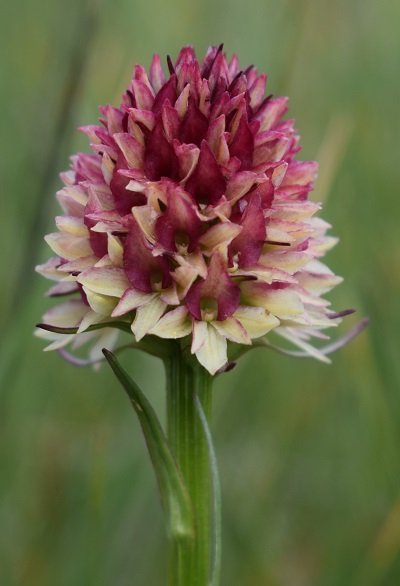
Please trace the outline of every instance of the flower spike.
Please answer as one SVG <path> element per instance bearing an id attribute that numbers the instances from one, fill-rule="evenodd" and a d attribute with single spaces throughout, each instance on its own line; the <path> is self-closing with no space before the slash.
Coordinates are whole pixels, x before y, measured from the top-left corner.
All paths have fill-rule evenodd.
<path id="1" fill-rule="evenodd" d="M 211 47 L 200 63 L 192 47 L 183 47 L 174 64 L 169 56 L 165 75 L 158 54 L 152 60 L 149 73 L 137 65 L 120 107 L 102 106 L 100 124 L 80 128 L 89 138 L 94 153 L 74 155 L 70 171 L 61 175 L 65 186 L 57 195 L 64 213 L 56 218 L 57 231 L 45 238 L 56 256 L 36 270 L 55 282 L 48 295 L 68 299 L 45 314 L 39 335 L 68 360 L 75 360 L 65 346 L 77 348 L 86 341 L 95 342 L 88 359 L 75 359 L 80 365 L 99 361 L 99 344 L 106 337 L 111 349 L 116 346 L 121 328 L 136 336 L 136 344 L 145 345 L 149 338 L 172 344 L 182 338 L 182 348 L 188 348 L 212 375 L 229 367 L 227 351 L 237 345 L 237 355 L 253 346 L 272 345 L 266 337 L 271 329 L 301 349 L 291 355 L 311 355 L 326 362 L 326 355 L 353 337 L 366 323 L 319 351 L 312 346 L 311 338 L 326 339 L 325 329 L 335 326 L 353 310 L 334 312 L 322 296 L 341 281 L 320 259 L 337 241 L 326 233 L 330 226 L 315 215 L 321 206 L 307 199 L 316 177 L 317 163 L 297 160 L 300 142 L 291 119 L 282 119 L 288 108 L 288 98 L 265 96 L 266 77 L 252 66 L 240 69 L 236 55 L 228 63 L 222 45 Z"/>

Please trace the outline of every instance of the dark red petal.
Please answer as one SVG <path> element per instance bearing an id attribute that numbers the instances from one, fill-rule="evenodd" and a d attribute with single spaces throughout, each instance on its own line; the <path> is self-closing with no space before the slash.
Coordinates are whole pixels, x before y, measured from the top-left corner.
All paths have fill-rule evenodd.
<path id="1" fill-rule="evenodd" d="M 236 157 L 242 162 L 240 170 L 246 170 L 251 169 L 253 160 L 254 142 L 254 138 L 248 124 L 246 115 L 244 113 L 241 118 L 236 132 L 232 142 L 229 147 L 231 157 Z"/>
<path id="2" fill-rule="evenodd" d="M 202 78 L 201 78 L 198 61 L 190 63 L 183 63 L 179 70 L 177 74 L 178 82 L 178 94 L 182 91 L 187 84 L 190 84 L 190 94 L 198 101 L 201 89 Z"/>
<path id="3" fill-rule="evenodd" d="M 212 256 L 206 279 L 195 282 L 189 290 L 186 296 L 186 304 L 191 314 L 198 320 L 202 320 L 201 310 L 203 309 L 202 304 L 210 301 L 215 301 L 217 308 L 217 320 L 222 321 L 231 316 L 236 310 L 239 305 L 240 297 L 240 289 L 238 284 L 232 281 L 227 271 L 225 262 L 223 258 L 218 252 Z"/>
<path id="4" fill-rule="evenodd" d="M 198 217 L 190 197 L 185 191 L 172 183 L 168 183 L 167 188 L 167 209 L 157 220 L 155 226 L 155 232 L 157 241 L 169 252 L 177 252 L 177 242 L 183 244 L 187 243 L 188 248 L 188 252 L 192 252 L 196 249 L 198 240 L 202 231 L 202 225 L 201 221 Z"/>
<path id="5" fill-rule="evenodd" d="M 157 181 L 164 177 L 174 179 L 178 179 L 179 167 L 178 159 L 173 148 L 166 138 L 164 132 L 161 114 L 157 114 L 155 125 L 148 138 L 144 158 L 144 171 L 148 178 L 153 181 Z"/>
<path id="6" fill-rule="evenodd" d="M 130 213 L 132 207 L 139 205 L 144 205 L 146 202 L 146 197 L 141 193 L 137 193 L 126 189 L 126 187 L 130 181 L 130 178 L 122 175 L 119 171 L 124 169 L 124 158 L 121 153 L 118 158 L 110 184 L 110 188 L 114 198 L 115 208 L 122 216 Z"/>
<path id="7" fill-rule="evenodd" d="M 185 188 L 194 198 L 199 204 L 212 205 L 216 204 L 225 191 L 226 183 L 215 157 L 206 141 L 203 140 L 200 147 L 200 154 L 198 164 L 187 182 Z"/>
<path id="8" fill-rule="evenodd" d="M 163 289 L 169 286 L 172 280 L 169 273 L 169 269 L 167 261 L 161 256 L 153 257 L 150 244 L 146 242 L 134 218 L 130 216 L 129 221 L 129 231 L 125 241 L 123 259 L 124 267 L 127 277 L 135 289 L 145 292 L 151 292 L 155 290 L 155 285 L 160 282 Z"/>
<path id="9" fill-rule="evenodd" d="M 206 55 L 201 65 L 201 74 L 202 78 L 208 78 L 215 60 L 221 51 L 222 51 L 223 45 L 222 43 L 219 47 L 215 46 L 210 46 L 207 51 Z"/>
<path id="10" fill-rule="evenodd" d="M 152 108 L 152 112 L 157 115 L 161 110 L 166 101 L 169 100 L 170 104 L 173 105 L 175 104 L 177 97 L 176 84 L 177 86 L 177 79 L 174 73 L 170 78 L 162 87 L 158 93 L 156 94 Z"/>
<path id="11" fill-rule="evenodd" d="M 261 200 L 260 196 L 256 194 L 251 196 L 248 203 L 245 197 L 238 201 L 239 208 L 245 204 L 247 205 L 243 212 L 243 215 L 240 223 L 242 230 L 238 236 L 233 240 L 229 248 L 230 255 L 232 258 L 237 254 L 239 267 L 253 266 L 258 261 L 266 236 L 266 229 L 264 216 L 261 204 Z"/>
<path id="12" fill-rule="evenodd" d="M 196 105 L 194 99 L 190 96 L 187 112 L 181 124 L 179 138 L 182 143 L 191 143 L 200 146 L 201 142 L 206 136 L 208 128 L 208 119 L 204 116 Z"/>
<path id="13" fill-rule="evenodd" d="M 86 216 L 99 211 L 103 211 L 103 209 L 95 194 L 94 190 L 89 190 L 89 196 L 88 201 L 85 208 L 85 212 L 84 223 L 90 232 L 90 245 L 95 255 L 101 258 L 108 253 L 108 248 L 107 243 L 108 239 L 106 234 L 92 231 L 91 229 L 97 222 Z"/>
<path id="14" fill-rule="evenodd" d="M 274 197 L 274 187 L 271 181 L 269 179 L 261 183 L 251 192 L 251 196 L 256 195 L 260 197 L 261 205 L 263 210 L 268 209 L 271 207 Z"/>

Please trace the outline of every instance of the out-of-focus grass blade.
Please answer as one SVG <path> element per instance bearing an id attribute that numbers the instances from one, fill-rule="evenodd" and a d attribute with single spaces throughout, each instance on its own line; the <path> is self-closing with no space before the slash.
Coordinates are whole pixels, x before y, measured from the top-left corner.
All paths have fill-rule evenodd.
<path id="1" fill-rule="evenodd" d="M 147 445 L 157 479 L 163 507 L 165 514 L 169 538 L 179 541 L 194 538 L 194 523 L 192 507 L 181 473 L 175 461 L 163 430 L 154 410 L 141 390 L 119 363 L 115 357 L 110 351 L 103 349 L 103 353 L 116 376 L 127 393 L 139 420 Z"/>

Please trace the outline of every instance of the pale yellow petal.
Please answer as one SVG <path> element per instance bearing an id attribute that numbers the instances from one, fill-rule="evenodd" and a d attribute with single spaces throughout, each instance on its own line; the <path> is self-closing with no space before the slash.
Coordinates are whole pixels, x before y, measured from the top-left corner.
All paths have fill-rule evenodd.
<path id="1" fill-rule="evenodd" d="M 111 267 L 95 267 L 87 270 L 82 273 L 77 277 L 77 281 L 95 293 L 117 297 L 121 297 L 126 289 L 130 288 L 130 283 L 127 278 L 123 269 Z"/>
<path id="2" fill-rule="evenodd" d="M 79 334 L 83 332 L 92 325 L 99 323 L 103 321 L 104 321 L 104 316 L 100 315 L 94 311 L 88 311 L 84 317 L 83 318 L 79 326 L 77 333 Z"/>
<path id="3" fill-rule="evenodd" d="M 192 354 L 196 353 L 204 344 L 206 340 L 207 334 L 207 324 L 206 322 L 194 320 L 193 325 L 193 335 L 191 349 Z"/>
<path id="4" fill-rule="evenodd" d="M 88 238 L 76 236 L 72 234 L 59 232 L 47 235 L 45 239 L 48 244 L 57 255 L 65 259 L 70 261 L 93 254 Z"/>
<path id="5" fill-rule="evenodd" d="M 226 338 L 219 333 L 211 324 L 205 322 L 207 327 L 207 331 L 204 343 L 196 352 L 196 356 L 200 363 L 213 375 L 227 363 L 227 343 Z"/>
<path id="6" fill-rule="evenodd" d="M 83 218 L 79 218 L 72 216 L 56 216 L 56 224 L 57 228 L 61 231 L 69 234 L 73 234 L 80 237 L 89 238 L 89 231 L 85 224 Z"/>
<path id="7" fill-rule="evenodd" d="M 208 256 L 212 255 L 215 250 L 219 248 L 223 244 L 227 245 L 242 231 L 242 227 L 237 224 L 230 222 L 223 222 L 214 225 L 210 228 L 200 237 L 199 242 L 203 249 L 205 254 Z"/>
<path id="8" fill-rule="evenodd" d="M 213 321 L 212 324 L 215 329 L 223 336 L 224 336 L 231 341 L 240 344 L 251 345 L 251 340 L 248 334 L 242 324 L 234 317 L 229 317 L 223 321 Z"/>
<path id="9" fill-rule="evenodd" d="M 185 306 L 180 306 L 164 315 L 153 328 L 149 329 L 150 334 L 156 335 L 162 338 L 170 338 L 175 339 L 187 336 L 192 332 L 192 321 Z"/>
<path id="10" fill-rule="evenodd" d="M 107 237 L 108 238 L 107 242 L 108 246 L 108 255 L 113 265 L 118 267 L 123 268 L 123 247 L 120 238 L 109 233 Z"/>
<path id="11" fill-rule="evenodd" d="M 116 306 L 118 300 L 114 297 L 112 297 L 97 293 L 92 291 L 86 287 L 82 287 L 85 293 L 89 304 L 92 310 L 98 314 L 109 317 L 112 313 Z"/>
<path id="12" fill-rule="evenodd" d="M 262 287 L 259 287 L 257 283 L 249 282 L 244 282 L 241 286 L 242 294 L 245 304 L 251 306 L 264 308 L 274 315 L 279 318 L 288 318 L 302 314 L 304 311 L 304 305 L 297 294 L 287 289 L 273 289 L 269 290 Z"/>
<path id="13" fill-rule="evenodd" d="M 112 313 L 112 317 L 118 317 L 123 315 L 153 300 L 158 294 L 157 292 L 151 293 L 147 293 L 133 289 L 134 288 L 130 288 L 125 291 L 120 300 L 118 304 L 115 308 Z"/>
<path id="14" fill-rule="evenodd" d="M 98 262 L 99 258 L 92 254 L 85 257 L 80 258 L 74 261 L 69 262 L 59 266 L 59 271 L 63 273 L 81 272 L 82 271 L 92 267 Z"/>
<path id="15" fill-rule="evenodd" d="M 143 338 L 157 323 L 163 314 L 167 306 L 168 305 L 161 301 L 158 295 L 156 297 L 144 305 L 141 306 L 137 309 L 135 318 L 132 324 L 131 328 L 135 336 L 137 341 Z"/>
<path id="16" fill-rule="evenodd" d="M 88 199 L 88 195 L 82 187 L 78 185 L 72 185 L 65 187 L 56 194 L 61 196 L 68 197 L 72 199 L 83 206 L 83 207 L 87 205 Z"/>
<path id="17" fill-rule="evenodd" d="M 266 334 L 275 327 L 279 326 L 280 322 L 278 318 L 263 308 L 259 307 L 238 306 L 240 307 L 235 311 L 234 316 L 242 325 L 251 339 L 260 337 Z"/>

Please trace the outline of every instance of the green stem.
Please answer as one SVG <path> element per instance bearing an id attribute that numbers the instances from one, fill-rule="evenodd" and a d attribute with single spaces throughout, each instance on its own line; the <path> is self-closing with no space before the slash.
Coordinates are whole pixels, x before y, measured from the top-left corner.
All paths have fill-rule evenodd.
<path id="1" fill-rule="evenodd" d="M 209 449 L 196 403 L 196 396 L 200 402 L 206 419 L 210 421 L 212 398 L 212 378 L 206 370 L 200 366 L 188 364 L 179 353 L 165 360 L 167 387 L 167 434 L 170 446 L 183 475 L 193 507 L 195 526 L 195 537 L 193 541 L 185 540 L 177 541 L 171 544 L 169 579 L 169 586 L 207 586 L 209 582 L 211 557 L 210 536 L 210 524 L 211 490 Z"/>

